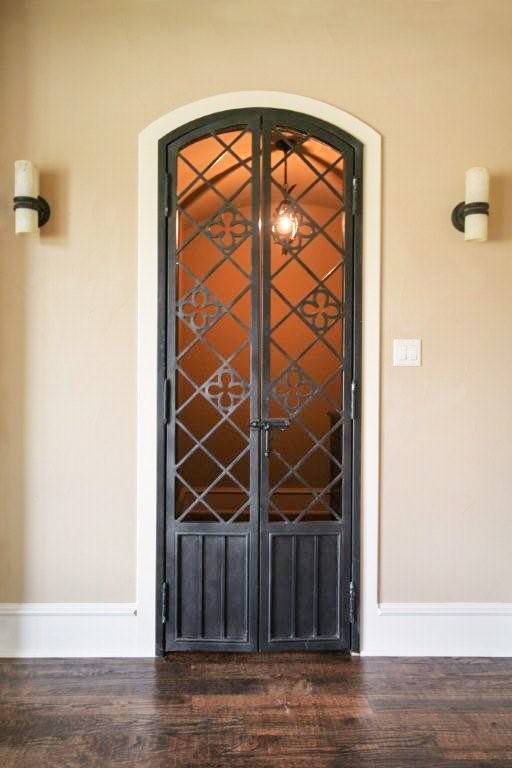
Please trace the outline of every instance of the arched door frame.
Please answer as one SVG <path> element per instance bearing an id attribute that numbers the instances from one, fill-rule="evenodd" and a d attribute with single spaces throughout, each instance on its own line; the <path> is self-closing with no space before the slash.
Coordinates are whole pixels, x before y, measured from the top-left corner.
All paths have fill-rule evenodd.
<path id="1" fill-rule="evenodd" d="M 369 634 L 378 609 L 378 524 L 379 468 L 380 324 L 380 232 L 381 142 L 378 133 L 365 123 L 340 109 L 310 98 L 278 92 L 250 91 L 223 94 L 198 101 L 176 109 L 150 124 L 139 136 L 139 194 L 137 428 L 137 645 L 140 655 L 155 654 L 156 628 L 157 498 L 157 391 L 158 269 L 158 142 L 163 136 L 196 119 L 227 110 L 253 107 L 285 109 L 318 118 L 351 135 L 363 144 L 364 150 L 363 179 L 362 270 L 362 316 L 361 499 L 361 599 L 359 610 L 362 652 L 371 645 Z"/>

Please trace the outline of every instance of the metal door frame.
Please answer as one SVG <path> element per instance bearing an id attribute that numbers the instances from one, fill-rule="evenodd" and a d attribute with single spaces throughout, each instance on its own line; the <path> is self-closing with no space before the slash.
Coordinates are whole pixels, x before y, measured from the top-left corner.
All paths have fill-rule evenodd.
<path id="1" fill-rule="evenodd" d="M 361 433 L 359 393 L 361 389 L 362 356 L 361 351 L 362 327 L 362 183 L 363 147 L 361 142 L 341 129 L 318 118 L 295 111 L 252 107 L 223 111 L 199 118 L 174 130 L 159 140 L 158 149 L 158 355 L 157 388 L 157 486 L 156 571 L 156 654 L 166 654 L 166 618 L 169 600 L 168 587 L 166 582 L 167 556 L 170 552 L 168 531 L 166 522 L 169 511 L 167 504 L 167 427 L 172 428 L 172 418 L 168 422 L 169 392 L 167 385 L 167 373 L 169 360 L 168 315 L 169 305 L 168 292 L 170 279 L 168 265 L 169 177 L 167 165 L 167 146 L 184 136 L 201 131 L 206 134 L 208 129 L 222 122 L 227 127 L 247 122 L 254 115 L 273 114 L 284 126 L 291 119 L 297 128 L 302 125 L 332 136 L 352 148 L 354 157 L 353 176 L 357 184 L 351 192 L 352 236 L 352 376 L 354 387 L 352 410 L 352 483 L 350 554 L 351 588 L 350 594 L 352 621 L 350 625 L 350 651 L 358 652 L 360 641 L 359 613 L 360 593 L 360 497 Z M 255 599 L 259 606 L 259 567 L 262 559 L 261 552 L 256 562 Z M 256 641 L 259 634 L 259 617 L 256 612 Z M 228 651 L 241 649 L 227 644 L 222 649 Z M 252 313 L 259 312 L 259 306 L 253 303 Z M 210 650 L 206 641 L 203 650 Z M 329 525 L 323 522 L 322 531 Z M 184 642 L 182 650 L 189 650 Z"/>

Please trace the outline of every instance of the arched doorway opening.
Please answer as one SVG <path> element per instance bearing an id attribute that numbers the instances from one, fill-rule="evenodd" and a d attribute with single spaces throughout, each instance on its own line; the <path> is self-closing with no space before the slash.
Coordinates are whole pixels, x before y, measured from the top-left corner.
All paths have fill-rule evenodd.
<path id="1" fill-rule="evenodd" d="M 361 215 L 362 145 L 356 138 L 319 119 L 288 110 L 252 108 L 217 113 L 183 125 L 159 140 L 159 343 L 158 466 L 157 641 L 161 650 L 358 649 L 356 597 L 359 578 L 359 431 L 358 392 L 361 385 Z"/>

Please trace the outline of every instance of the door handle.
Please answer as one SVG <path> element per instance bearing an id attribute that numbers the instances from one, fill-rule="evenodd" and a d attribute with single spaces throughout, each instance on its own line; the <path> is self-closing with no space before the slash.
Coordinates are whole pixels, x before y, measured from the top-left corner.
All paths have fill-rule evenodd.
<path id="1" fill-rule="evenodd" d="M 285 419 L 267 419 L 262 422 L 262 426 L 264 434 L 264 454 L 266 458 L 269 458 L 272 450 L 272 443 L 271 438 L 273 429 L 278 429 L 282 432 L 290 426 L 289 420 Z"/>
<path id="2" fill-rule="evenodd" d="M 267 419 L 263 421 L 263 425 L 264 429 L 267 425 L 271 429 L 278 429 L 282 431 L 286 430 L 290 425 L 290 421 L 287 419 Z"/>
<path id="3" fill-rule="evenodd" d="M 275 428 L 279 429 L 283 431 L 290 426 L 290 421 L 287 419 L 266 419 L 262 421 L 254 420 L 250 421 L 249 425 L 251 429 L 264 429 L 267 425 L 271 428 Z"/>
<path id="4" fill-rule="evenodd" d="M 250 428 L 255 429 L 262 430 L 264 435 L 264 454 L 267 459 L 270 456 L 272 448 L 271 447 L 271 434 L 273 429 L 278 429 L 283 431 L 290 426 L 290 421 L 287 419 L 266 419 L 262 421 L 254 420 L 250 421 Z"/>

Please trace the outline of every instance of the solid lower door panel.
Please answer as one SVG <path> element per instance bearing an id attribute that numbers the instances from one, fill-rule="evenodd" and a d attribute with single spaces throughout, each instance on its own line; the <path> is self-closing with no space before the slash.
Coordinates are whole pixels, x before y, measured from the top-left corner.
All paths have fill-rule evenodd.
<path id="1" fill-rule="evenodd" d="M 175 610 L 171 617 L 171 639 L 169 645 L 173 650 L 197 648 L 216 650 L 255 650 L 256 646 L 251 626 L 254 622 L 254 599 L 249 590 L 250 570 L 253 565 L 250 549 L 250 531 L 232 533 L 195 531 L 191 532 L 177 532 L 175 539 L 175 559 L 174 598 L 171 602 Z"/>
<path id="2" fill-rule="evenodd" d="M 262 573 L 268 573 L 268 580 L 262 585 L 260 625 L 260 648 L 274 650 L 294 648 L 342 649 L 348 647 L 347 633 L 344 629 L 347 623 L 342 604 L 342 590 L 343 578 L 341 556 L 342 549 L 341 532 L 288 532 L 281 529 L 263 534 L 262 549 Z"/>

